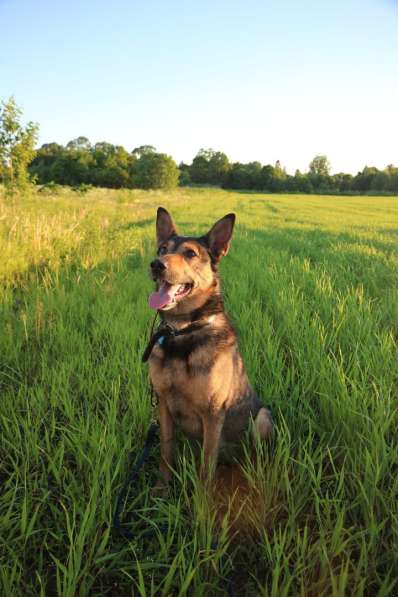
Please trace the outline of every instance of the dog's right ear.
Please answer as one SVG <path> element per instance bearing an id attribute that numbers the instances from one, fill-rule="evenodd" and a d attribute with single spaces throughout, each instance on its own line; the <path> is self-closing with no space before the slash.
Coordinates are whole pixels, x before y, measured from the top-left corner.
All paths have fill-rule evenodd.
<path id="1" fill-rule="evenodd" d="M 157 211 L 156 230 L 157 242 L 158 246 L 163 243 L 167 241 L 170 237 L 177 234 L 177 231 L 174 223 L 168 211 L 164 207 L 159 207 Z"/>

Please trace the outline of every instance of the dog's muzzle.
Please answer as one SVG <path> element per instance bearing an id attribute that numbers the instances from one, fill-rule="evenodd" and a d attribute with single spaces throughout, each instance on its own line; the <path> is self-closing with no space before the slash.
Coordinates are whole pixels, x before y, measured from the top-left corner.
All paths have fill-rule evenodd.
<path id="1" fill-rule="evenodd" d="M 154 259 L 150 264 L 151 272 L 153 277 L 156 278 L 160 276 L 167 268 L 165 264 L 161 261 L 158 259 Z"/>

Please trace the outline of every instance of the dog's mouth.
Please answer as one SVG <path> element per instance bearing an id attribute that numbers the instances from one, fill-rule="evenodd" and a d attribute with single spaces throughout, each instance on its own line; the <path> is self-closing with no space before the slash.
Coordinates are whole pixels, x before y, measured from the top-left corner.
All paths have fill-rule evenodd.
<path id="1" fill-rule="evenodd" d="M 161 310 L 167 310 L 172 308 L 180 301 L 188 296 L 191 292 L 193 288 L 193 283 L 172 284 L 166 281 L 159 282 L 159 289 L 150 295 L 149 300 L 149 305 L 152 309 Z"/>

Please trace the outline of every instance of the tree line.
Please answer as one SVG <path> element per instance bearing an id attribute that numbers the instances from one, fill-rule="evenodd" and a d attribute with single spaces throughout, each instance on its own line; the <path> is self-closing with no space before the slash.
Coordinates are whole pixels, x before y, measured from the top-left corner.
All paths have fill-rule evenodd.
<path id="1" fill-rule="evenodd" d="M 69 185 L 90 184 L 96 186 L 115 188 L 127 187 L 149 189 L 172 188 L 178 184 L 182 186 L 199 185 L 214 185 L 229 189 L 252 190 L 274 193 L 320 193 L 331 194 L 398 193 L 398 168 L 390 165 L 383 170 L 367 166 L 355 176 L 345 173 L 330 174 L 330 162 L 325 155 L 316 156 L 309 165 L 308 171 L 303 173 L 296 169 L 295 175 L 289 175 L 278 160 L 275 165 L 263 165 L 259 162 L 241 163 L 231 163 L 223 152 L 201 149 L 190 164 L 181 163 L 178 167 L 171 157 L 158 152 L 151 146 L 141 146 L 129 153 L 123 147 L 103 142 L 91 145 L 86 137 L 80 137 L 68 143 L 65 147 L 55 143 L 45 144 L 38 150 L 29 168 L 31 173 L 41 184 L 52 182 Z"/>
<path id="2" fill-rule="evenodd" d="M 330 163 L 326 155 L 317 155 L 310 163 L 307 172 L 303 173 L 296 169 L 295 175 L 289 175 L 278 160 L 275 165 L 264 165 L 256 161 L 248 163 L 230 163 L 227 156 L 221 152 L 201 149 L 193 160 L 191 165 L 180 164 L 181 177 L 180 182 L 184 184 L 216 184 L 228 189 L 254 190 L 275 193 L 282 192 L 297 193 L 353 194 L 380 193 L 391 194 L 398 193 L 398 167 L 391 165 L 382 170 L 367 166 L 355 175 L 344 173 L 330 174 Z"/>
<path id="3" fill-rule="evenodd" d="M 21 123 L 21 111 L 13 98 L 0 104 L 0 181 L 9 189 L 24 189 L 34 181 L 40 185 L 57 184 L 77 187 L 90 185 L 113 188 L 169 189 L 177 186 L 204 185 L 216 185 L 224 188 L 279 193 L 371 194 L 398 194 L 398 168 L 390 164 L 383 170 L 367 166 L 354 176 L 346 173 L 331 174 L 329 159 L 323 155 L 316 156 L 310 163 L 307 171 L 303 173 L 297 170 L 294 175 L 289 175 L 278 160 L 275 165 L 263 165 L 257 161 L 246 163 L 235 162 L 231 163 L 225 153 L 208 149 L 201 149 L 190 164 L 181 163 L 177 165 L 169 155 L 157 152 L 153 146 L 147 145 L 139 146 L 129 153 L 124 147 L 106 142 L 92 144 L 82 135 L 63 146 L 55 142 L 42 145 L 38 150 L 34 149 L 38 134 L 38 125 L 31 122 L 23 127 Z"/>

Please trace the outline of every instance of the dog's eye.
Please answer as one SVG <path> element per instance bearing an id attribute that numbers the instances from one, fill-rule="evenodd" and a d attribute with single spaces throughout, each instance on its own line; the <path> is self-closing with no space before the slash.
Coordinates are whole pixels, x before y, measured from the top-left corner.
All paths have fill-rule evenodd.
<path id="1" fill-rule="evenodd" d="M 165 246 L 163 246 L 159 248 L 157 253 L 159 254 L 157 255 L 163 255 L 167 253 L 167 247 Z"/>
<path id="2" fill-rule="evenodd" d="M 197 255 L 194 250 L 189 249 L 185 251 L 184 252 L 184 256 L 190 259 L 191 259 L 198 256 Z"/>

